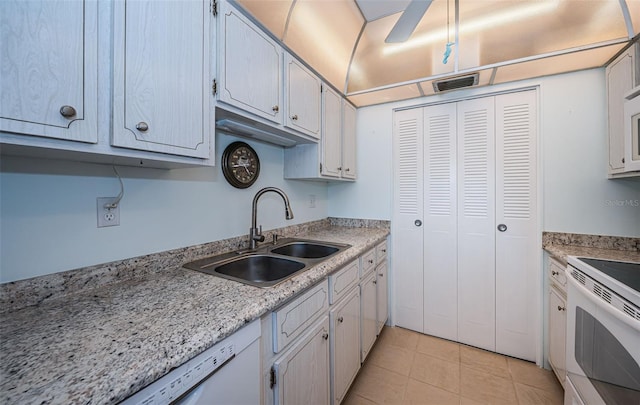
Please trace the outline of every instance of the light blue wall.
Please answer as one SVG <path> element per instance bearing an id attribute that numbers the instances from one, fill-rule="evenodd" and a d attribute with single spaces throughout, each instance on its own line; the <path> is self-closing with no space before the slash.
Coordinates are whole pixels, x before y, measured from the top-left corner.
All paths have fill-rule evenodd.
<path id="1" fill-rule="evenodd" d="M 217 134 L 216 167 L 167 170 L 117 167 L 124 180 L 125 193 L 120 205 L 121 226 L 97 229 L 96 218 L 96 197 L 117 196 L 119 184 L 110 166 L 60 161 L 9 157 L 2 157 L 0 179 L 0 282 L 12 281 L 227 238 L 247 234 L 250 226 L 251 203 L 256 191 L 263 187 L 274 186 L 281 188 L 289 195 L 295 219 L 286 222 L 281 197 L 271 192 L 261 198 L 258 211 L 258 220 L 266 230 L 327 217 L 327 185 L 323 183 L 283 180 L 283 148 L 247 140 L 259 154 L 261 161 L 261 174 L 256 184 L 245 190 L 235 189 L 225 181 L 219 165 L 219 158 L 226 145 L 238 138 Z M 308 208 L 310 194 L 316 195 L 316 208 Z"/>
<path id="2" fill-rule="evenodd" d="M 541 139 L 543 210 L 543 229 L 548 231 L 640 237 L 640 207 L 633 201 L 640 201 L 640 180 L 607 180 L 606 98 L 604 68 L 528 80 L 512 84 L 453 92 L 448 95 L 438 96 L 362 108 L 358 110 L 357 133 L 359 178 L 355 184 L 329 185 L 329 216 L 358 217 L 392 220 L 392 109 L 451 99 L 457 99 L 501 90 L 531 86 L 540 86 Z"/>

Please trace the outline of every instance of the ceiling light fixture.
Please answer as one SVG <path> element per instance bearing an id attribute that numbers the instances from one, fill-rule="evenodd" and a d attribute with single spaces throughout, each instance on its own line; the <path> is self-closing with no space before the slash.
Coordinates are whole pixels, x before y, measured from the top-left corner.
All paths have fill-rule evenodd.
<path id="1" fill-rule="evenodd" d="M 467 21 L 458 27 L 461 34 L 467 34 L 480 31 L 490 27 L 494 28 L 502 25 L 509 24 L 529 18 L 533 16 L 553 12 L 559 4 L 559 0 L 549 1 L 531 3 L 521 6 Z M 415 36 L 411 39 L 403 43 L 397 44 L 390 44 L 384 47 L 383 54 L 388 56 L 400 53 L 432 43 L 441 42 L 447 40 L 447 32 L 446 28 L 432 30 L 421 35 Z"/>

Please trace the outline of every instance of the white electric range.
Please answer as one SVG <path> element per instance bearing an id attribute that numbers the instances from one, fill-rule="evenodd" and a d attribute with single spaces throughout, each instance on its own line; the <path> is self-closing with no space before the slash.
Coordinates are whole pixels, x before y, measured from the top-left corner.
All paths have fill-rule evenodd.
<path id="1" fill-rule="evenodd" d="M 568 283 L 567 300 L 567 346 L 566 357 L 568 385 L 565 389 L 565 404 L 585 404 L 640 405 L 640 263 L 621 262 L 579 257 L 569 257 L 566 271 Z"/>

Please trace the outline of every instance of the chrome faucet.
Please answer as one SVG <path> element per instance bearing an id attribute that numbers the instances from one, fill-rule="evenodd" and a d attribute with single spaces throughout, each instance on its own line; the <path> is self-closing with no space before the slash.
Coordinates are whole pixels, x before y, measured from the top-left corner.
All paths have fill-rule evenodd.
<path id="1" fill-rule="evenodd" d="M 288 197 L 283 191 L 275 187 L 267 187 L 258 191 L 253 199 L 252 208 L 252 219 L 249 237 L 251 250 L 256 249 L 257 242 L 263 242 L 265 238 L 262 234 L 262 227 L 258 228 L 257 225 L 257 204 L 260 197 L 267 192 L 275 192 L 281 196 L 285 205 L 285 217 L 288 221 L 294 218 Z"/>

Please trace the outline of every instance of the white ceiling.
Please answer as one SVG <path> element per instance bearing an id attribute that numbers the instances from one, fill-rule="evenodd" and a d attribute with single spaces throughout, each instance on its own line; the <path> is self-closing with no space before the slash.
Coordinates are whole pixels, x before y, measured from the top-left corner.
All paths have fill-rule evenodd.
<path id="1" fill-rule="evenodd" d="M 361 106 L 432 95 L 434 81 L 479 72 L 479 86 L 491 85 L 536 77 L 604 66 L 640 32 L 640 0 L 434 0 L 409 39 L 403 43 L 386 43 L 385 39 L 411 0 L 234 0 L 247 10 L 292 52 L 314 69 L 322 78 L 344 94 L 357 106 Z"/>

